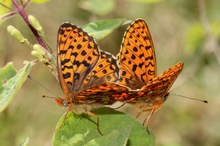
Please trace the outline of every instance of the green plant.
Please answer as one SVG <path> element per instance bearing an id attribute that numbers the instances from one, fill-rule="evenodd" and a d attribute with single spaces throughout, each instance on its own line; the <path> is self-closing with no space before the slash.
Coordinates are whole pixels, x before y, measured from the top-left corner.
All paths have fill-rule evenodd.
<path id="1" fill-rule="evenodd" d="M 143 126 L 135 119 L 123 113 L 107 108 L 98 108 L 91 111 L 100 117 L 98 119 L 88 115 L 78 115 L 72 112 L 66 113 L 60 120 L 55 131 L 53 141 L 53 145 L 144 145 L 142 144 L 154 145 L 154 137 L 152 132 L 148 133 L 145 127 Z M 13 67 L 13 63 L 9 63 L 0 70 L 0 99 L 1 111 L 7 108 L 26 79 L 27 79 L 32 67 L 38 63 L 44 63 L 53 74 L 55 78 L 57 78 L 56 65 L 50 46 L 46 39 L 43 28 L 35 17 L 27 14 L 24 8 L 29 4 L 30 0 L 19 3 L 15 0 L 11 0 L 16 10 L 13 10 L 2 3 L 0 3 L 3 6 L 11 10 L 0 18 L 5 19 L 17 14 L 19 14 L 32 32 L 38 44 L 32 44 L 21 34 L 22 30 L 20 31 L 13 26 L 8 26 L 8 31 L 16 40 L 32 49 L 31 55 L 37 59 L 30 61 L 25 61 L 24 67 L 18 71 Z M 107 20 L 89 23 L 82 28 L 97 40 L 101 39 L 106 36 L 119 27 L 127 23 L 124 19 L 115 19 L 111 20 Z M 22 144 L 27 146 L 28 139 Z"/>

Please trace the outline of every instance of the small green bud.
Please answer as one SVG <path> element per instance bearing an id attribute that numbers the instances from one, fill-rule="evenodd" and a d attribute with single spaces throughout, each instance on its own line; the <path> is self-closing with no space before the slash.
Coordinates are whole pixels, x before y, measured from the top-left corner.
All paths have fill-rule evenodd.
<path id="1" fill-rule="evenodd" d="M 29 14 L 28 19 L 30 23 L 40 34 L 44 34 L 44 31 L 38 20 L 34 17 L 35 16 L 30 15 Z"/>
<path id="2" fill-rule="evenodd" d="M 33 49 L 38 52 L 43 56 L 45 56 L 46 52 L 45 53 L 45 48 L 44 48 L 40 45 L 39 44 L 35 44 L 34 46 L 33 44 Z"/>
<path id="3" fill-rule="evenodd" d="M 28 42 L 26 38 L 24 38 L 22 34 L 21 34 L 19 30 L 18 30 L 13 26 L 9 25 L 7 28 L 8 33 L 17 40 L 21 43 L 23 44 Z"/>
<path id="4" fill-rule="evenodd" d="M 38 61 L 45 63 L 48 63 L 48 59 L 44 58 L 44 57 L 41 53 L 36 50 L 33 50 L 31 53 L 32 56 L 38 59 Z"/>
<path id="5" fill-rule="evenodd" d="M 38 59 L 41 63 L 43 59 L 44 59 L 42 55 L 42 53 L 41 55 L 38 51 L 34 50 L 31 52 L 31 55 Z"/>

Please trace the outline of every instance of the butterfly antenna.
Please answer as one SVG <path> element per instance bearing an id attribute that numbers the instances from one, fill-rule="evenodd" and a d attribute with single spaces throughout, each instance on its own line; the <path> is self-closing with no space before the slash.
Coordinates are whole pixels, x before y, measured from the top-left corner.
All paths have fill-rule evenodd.
<path id="1" fill-rule="evenodd" d="M 43 95 L 42 97 L 45 98 L 50 98 L 54 99 L 54 97 L 52 96 Z"/>
<path id="2" fill-rule="evenodd" d="M 182 95 L 176 94 L 170 94 L 172 95 L 185 98 L 193 100 L 198 101 L 205 103 L 208 103 L 208 101 L 206 100 L 194 98 Z"/>
<path id="3" fill-rule="evenodd" d="M 34 79 L 29 75 L 28 74 L 28 78 L 39 85 L 44 89 L 50 93 L 56 97 L 54 97 L 42 95 L 44 96 L 41 97 L 46 98 L 44 97 L 51 98 L 57 98 L 57 97 L 60 98 L 60 97 L 56 95 L 50 90 L 41 84 L 41 83 Z"/>

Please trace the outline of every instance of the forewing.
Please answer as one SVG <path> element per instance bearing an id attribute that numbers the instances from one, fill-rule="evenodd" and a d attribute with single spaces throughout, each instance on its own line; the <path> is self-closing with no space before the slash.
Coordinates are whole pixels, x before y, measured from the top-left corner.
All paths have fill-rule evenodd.
<path id="1" fill-rule="evenodd" d="M 90 36 L 80 28 L 76 26 L 69 23 L 65 23 L 60 26 L 60 27 L 58 31 L 58 44 L 57 65 L 59 80 L 62 87 L 66 95 L 71 94 L 69 93 L 74 94 L 80 91 L 84 86 L 84 82 L 85 78 L 89 75 L 91 71 L 94 67 L 99 59 L 100 55 L 99 49 L 98 46 L 92 37 Z"/>
<path id="2" fill-rule="evenodd" d="M 129 87 L 132 89 L 140 89 L 156 76 L 156 60 L 153 43 L 151 37 L 150 32 L 145 21 L 141 19 L 138 19 L 132 23 L 128 28 L 124 34 L 120 52 L 118 56 L 118 60 L 120 68 L 120 79 L 119 84 L 121 84 Z"/>

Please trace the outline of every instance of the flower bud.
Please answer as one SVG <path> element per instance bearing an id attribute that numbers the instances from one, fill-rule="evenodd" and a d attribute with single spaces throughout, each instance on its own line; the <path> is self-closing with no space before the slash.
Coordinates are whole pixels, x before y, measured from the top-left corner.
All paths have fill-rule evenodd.
<path id="1" fill-rule="evenodd" d="M 42 54 L 40 55 L 45 56 L 46 52 L 45 53 L 45 48 L 44 48 L 40 45 L 39 44 L 35 44 L 34 46 L 33 44 L 33 49 L 38 52 L 40 53 L 38 54 Z"/>
<path id="2" fill-rule="evenodd" d="M 8 33 L 17 40 L 21 43 L 23 44 L 28 42 L 26 38 L 24 38 L 22 34 L 21 34 L 19 30 L 18 30 L 13 26 L 9 25 L 7 28 Z"/>
<path id="3" fill-rule="evenodd" d="M 42 53 L 41 55 L 38 51 L 34 50 L 31 52 L 31 55 L 38 59 L 41 63 L 43 59 L 44 59 L 42 55 Z"/>
<path id="4" fill-rule="evenodd" d="M 35 16 L 30 15 L 29 14 L 28 19 L 30 23 L 40 34 L 44 34 L 44 31 L 38 20 L 34 17 Z"/>

